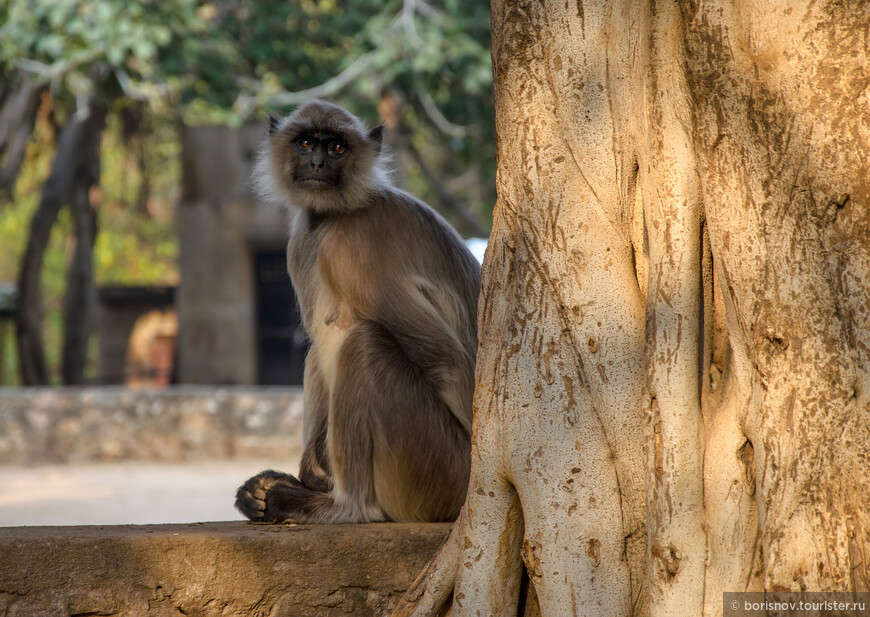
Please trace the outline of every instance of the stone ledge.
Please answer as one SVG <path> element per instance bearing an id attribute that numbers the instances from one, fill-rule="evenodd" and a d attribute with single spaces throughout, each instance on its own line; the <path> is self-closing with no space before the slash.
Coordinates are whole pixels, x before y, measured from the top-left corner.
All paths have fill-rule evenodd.
<path id="1" fill-rule="evenodd" d="M 295 526 L 226 522 L 178 525 L 110 526 L 0 528 L 0 614 L 9 617 L 70 617 L 88 615 L 114 616 L 283 617 L 379 616 L 387 614 L 447 537 L 450 524 L 398 524 Z"/>
<path id="2" fill-rule="evenodd" d="M 120 387 L 46 388 L 0 388 L 0 465 L 28 465 L 136 460 L 166 462 L 180 462 L 236 458 L 284 459 L 298 454 L 301 444 L 303 398 L 301 388 L 263 387 L 213 387 L 180 386 L 157 390 L 139 390 Z"/>

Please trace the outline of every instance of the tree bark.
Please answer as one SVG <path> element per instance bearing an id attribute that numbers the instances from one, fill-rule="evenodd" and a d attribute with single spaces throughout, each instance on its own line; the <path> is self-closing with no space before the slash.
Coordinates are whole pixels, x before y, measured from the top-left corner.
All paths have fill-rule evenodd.
<path id="1" fill-rule="evenodd" d="M 46 385 L 49 381 L 42 336 L 42 309 L 40 287 L 40 277 L 44 254 L 49 240 L 51 230 L 75 180 L 77 168 L 76 161 L 80 152 L 102 125 L 105 113 L 92 107 L 89 114 L 73 114 L 66 123 L 60 135 L 57 153 L 48 178 L 44 185 L 41 200 L 31 220 L 27 243 L 18 278 L 18 309 L 16 315 L 16 338 L 22 385 Z"/>
<path id="2" fill-rule="evenodd" d="M 712 2 L 702 10 L 689 1 L 680 4 L 686 27 L 688 89 L 693 103 L 693 140 L 702 182 L 713 260 L 721 279 L 731 353 L 723 372 L 722 396 L 731 395 L 736 405 L 711 406 L 711 413 L 726 407 L 741 433 L 731 443 L 742 451 L 756 507 L 757 527 L 744 529 L 756 544 L 755 559 L 733 564 L 752 588 L 776 590 L 870 590 L 870 373 L 870 159 L 870 13 L 865 3 Z M 753 580 L 753 561 L 761 564 L 758 580 Z"/>
<path id="3" fill-rule="evenodd" d="M 429 616 L 444 610 L 454 589 L 453 615 L 516 615 L 521 562 L 528 568 L 543 615 L 721 615 L 723 591 L 867 591 L 870 587 L 870 303 L 870 18 L 862 3 L 727 0 L 622 2 L 492 2 L 499 197 L 482 286 L 471 482 L 465 509 L 445 546 L 394 614 Z"/>

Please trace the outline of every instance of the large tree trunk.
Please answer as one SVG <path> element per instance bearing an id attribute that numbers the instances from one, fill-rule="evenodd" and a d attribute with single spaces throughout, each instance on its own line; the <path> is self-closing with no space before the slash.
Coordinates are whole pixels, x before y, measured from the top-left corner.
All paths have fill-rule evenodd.
<path id="1" fill-rule="evenodd" d="M 542 3 L 493 1 L 493 59 L 495 75 L 499 199 L 485 264 L 480 319 L 472 478 L 466 507 L 447 544 L 406 596 L 396 615 L 435 615 L 446 606 L 453 589 L 453 615 L 516 615 L 521 563 L 528 568 L 543 615 L 721 615 L 723 591 L 870 589 L 870 301 L 870 14 L 865 3 L 719 1 Z"/>
<path id="2" fill-rule="evenodd" d="M 714 265 L 719 276 L 731 353 L 725 365 L 721 394 L 707 405 L 710 417 L 736 425 L 730 445 L 743 455 L 756 497 L 751 507 L 732 506 L 719 520 L 731 513 L 759 523 L 745 529 L 762 565 L 756 589 L 870 591 L 870 307 L 870 8 L 865 2 L 770 2 L 762 5 L 746 2 L 715 2 L 701 10 L 689 1 L 681 6 L 687 27 L 687 75 L 693 113 L 693 143 L 700 173 Z M 751 580 L 752 558 L 733 564 L 736 580 Z M 705 486 L 716 470 L 705 471 Z"/>

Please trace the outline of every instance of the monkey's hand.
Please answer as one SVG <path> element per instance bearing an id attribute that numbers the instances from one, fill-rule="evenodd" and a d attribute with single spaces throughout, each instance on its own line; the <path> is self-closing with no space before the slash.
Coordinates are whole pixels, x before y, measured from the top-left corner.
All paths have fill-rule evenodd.
<path id="1" fill-rule="evenodd" d="M 253 521 L 264 521 L 266 512 L 266 496 L 270 489 L 278 485 L 292 487 L 296 487 L 301 485 L 299 481 L 291 475 L 271 470 L 267 470 L 249 479 L 237 490 L 235 506 L 243 515 Z"/>

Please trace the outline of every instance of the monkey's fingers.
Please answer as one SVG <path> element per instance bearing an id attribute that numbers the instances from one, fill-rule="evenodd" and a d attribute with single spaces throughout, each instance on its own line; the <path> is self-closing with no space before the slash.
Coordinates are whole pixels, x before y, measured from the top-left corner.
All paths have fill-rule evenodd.
<path id="1" fill-rule="evenodd" d="M 259 480 L 256 477 L 249 480 L 237 490 L 236 497 L 235 506 L 243 515 L 252 520 L 256 521 L 263 520 L 266 504 L 265 500 L 266 492 L 260 484 Z"/>

